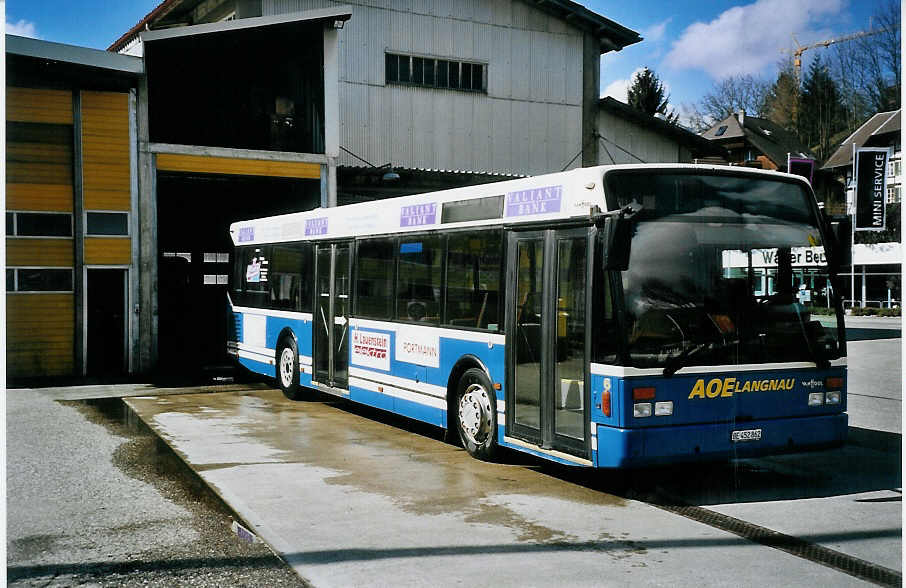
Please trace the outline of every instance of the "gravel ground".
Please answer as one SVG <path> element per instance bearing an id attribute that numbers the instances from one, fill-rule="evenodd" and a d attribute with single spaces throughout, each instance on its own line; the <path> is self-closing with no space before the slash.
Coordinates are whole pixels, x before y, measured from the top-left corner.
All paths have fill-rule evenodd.
<path id="1" fill-rule="evenodd" d="M 8 586 L 196 586 L 200 587 L 243 586 L 301 587 L 307 585 L 264 545 L 240 542 L 230 529 L 230 511 L 150 432 L 123 422 L 120 400 L 109 400 L 99 404 L 54 401 L 37 390 L 8 390 L 7 395 L 7 574 Z"/>

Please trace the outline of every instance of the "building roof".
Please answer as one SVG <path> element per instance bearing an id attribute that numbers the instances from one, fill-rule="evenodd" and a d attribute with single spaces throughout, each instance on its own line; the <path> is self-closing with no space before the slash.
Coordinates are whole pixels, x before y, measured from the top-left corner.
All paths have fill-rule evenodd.
<path id="1" fill-rule="evenodd" d="M 349 6 L 342 5 L 334 8 L 318 9 L 301 12 L 293 12 L 261 17 L 255 17 L 185 26 L 159 30 L 141 32 L 140 37 L 144 42 L 157 40 L 168 39 L 231 31 L 237 31 L 284 24 L 324 20 L 345 22 L 353 16 Z"/>
<path id="2" fill-rule="evenodd" d="M 831 169 L 841 167 L 852 166 L 853 149 L 863 147 L 887 134 L 900 132 L 901 126 L 901 110 L 878 113 L 871 117 L 842 142 L 840 146 L 828 159 L 821 169 Z"/>
<path id="3" fill-rule="evenodd" d="M 768 119 L 747 115 L 743 112 L 731 114 L 724 119 L 716 123 L 701 135 L 705 138 L 720 144 L 734 143 L 743 140 L 766 156 L 780 168 L 786 168 L 788 156 L 816 159 L 816 155 L 800 142 L 796 136 L 779 125 Z"/>
<path id="4" fill-rule="evenodd" d="M 623 119 L 631 121 L 636 124 L 651 131 L 668 137 L 680 144 L 687 147 L 701 155 L 726 155 L 725 149 L 721 146 L 676 124 L 669 123 L 657 117 L 646 114 L 620 101 L 608 96 L 597 101 L 599 108 Z"/>
<path id="5" fill-rule="evenodd" d="M 6 35 L 6 54 L 64 63 L 74 65 L 115 71 L 119 73 L 137 75 L 143 73 L 143 63 L 141 59 L 131 56 L 112 53 L 105 51 L 11 35 Z"/>
<path id="6" fill-rule="evenodd" d="M 601 54 L 620 50 L 625 47 L 642 41 L 642 37 L 636 32 L 569 0 L 543 0 L 529 3 L 534 7 L 565 20 L 578 27 L 589 32 L 597 37 Z M 189 21 L 190 12 L 203 0 L 163 0 L 160 4 L 109 46 L 107 51 L 118 52 L 139 36 L 142 31 L 176 26 L 197 24 Z"/>

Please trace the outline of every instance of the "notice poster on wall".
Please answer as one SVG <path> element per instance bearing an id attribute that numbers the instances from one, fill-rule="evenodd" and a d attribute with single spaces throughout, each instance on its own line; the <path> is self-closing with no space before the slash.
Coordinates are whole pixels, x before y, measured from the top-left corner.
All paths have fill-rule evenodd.
<path id="1" fill-rule="evenodd" d="M 888 148 L 862 148 L 855 151 L 854 158 L 854 177 L 855 189 L 854 196 L 855 218 L 855 231 L 884 231 L 886 226 L 885 203 Z"/>
<path id="2" fill-rule="evenodd" d="M 355 365 L 389 371 L 390 367 L 390 334 L 356 329 L 352 332 L 351 347 L 351 362 Z"/>

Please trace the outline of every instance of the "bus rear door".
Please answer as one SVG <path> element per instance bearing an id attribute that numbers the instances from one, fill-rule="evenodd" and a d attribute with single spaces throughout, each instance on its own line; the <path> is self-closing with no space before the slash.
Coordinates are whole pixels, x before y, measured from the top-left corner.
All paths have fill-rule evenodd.
<path id="1" fill-rule="evenodd" d="M 316 248 L 316 282 L 313 324 L 313 347 L 314 381 L 318 384 L 343 390 L 348 390 L 348 337 L 350 293 L 350 243 L 319 243 Z"/>

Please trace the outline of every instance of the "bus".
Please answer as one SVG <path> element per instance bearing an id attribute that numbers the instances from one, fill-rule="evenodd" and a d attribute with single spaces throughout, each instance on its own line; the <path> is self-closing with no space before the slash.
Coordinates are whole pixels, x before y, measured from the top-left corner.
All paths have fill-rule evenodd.
<path id="1" fill-rule="evenodd" d="M 288 398 L 297 400 L 314 389 L 448 429 L 472 456 L 490 461 L 502 446 L 568 465 L 613 468 L 744 457 L 828 447 L 843 443 L 846 435 L 846 341 L 836 270 L 849 262 L 849 224 L 826 218 L 804 178 L 782 173 L 723 166 L 646 164 L 603 166 L 232 223 L 230 231 L 235 247 L 235 268 L 229 293 L 228 350 L 245 369 L 273 378 Z"/>

